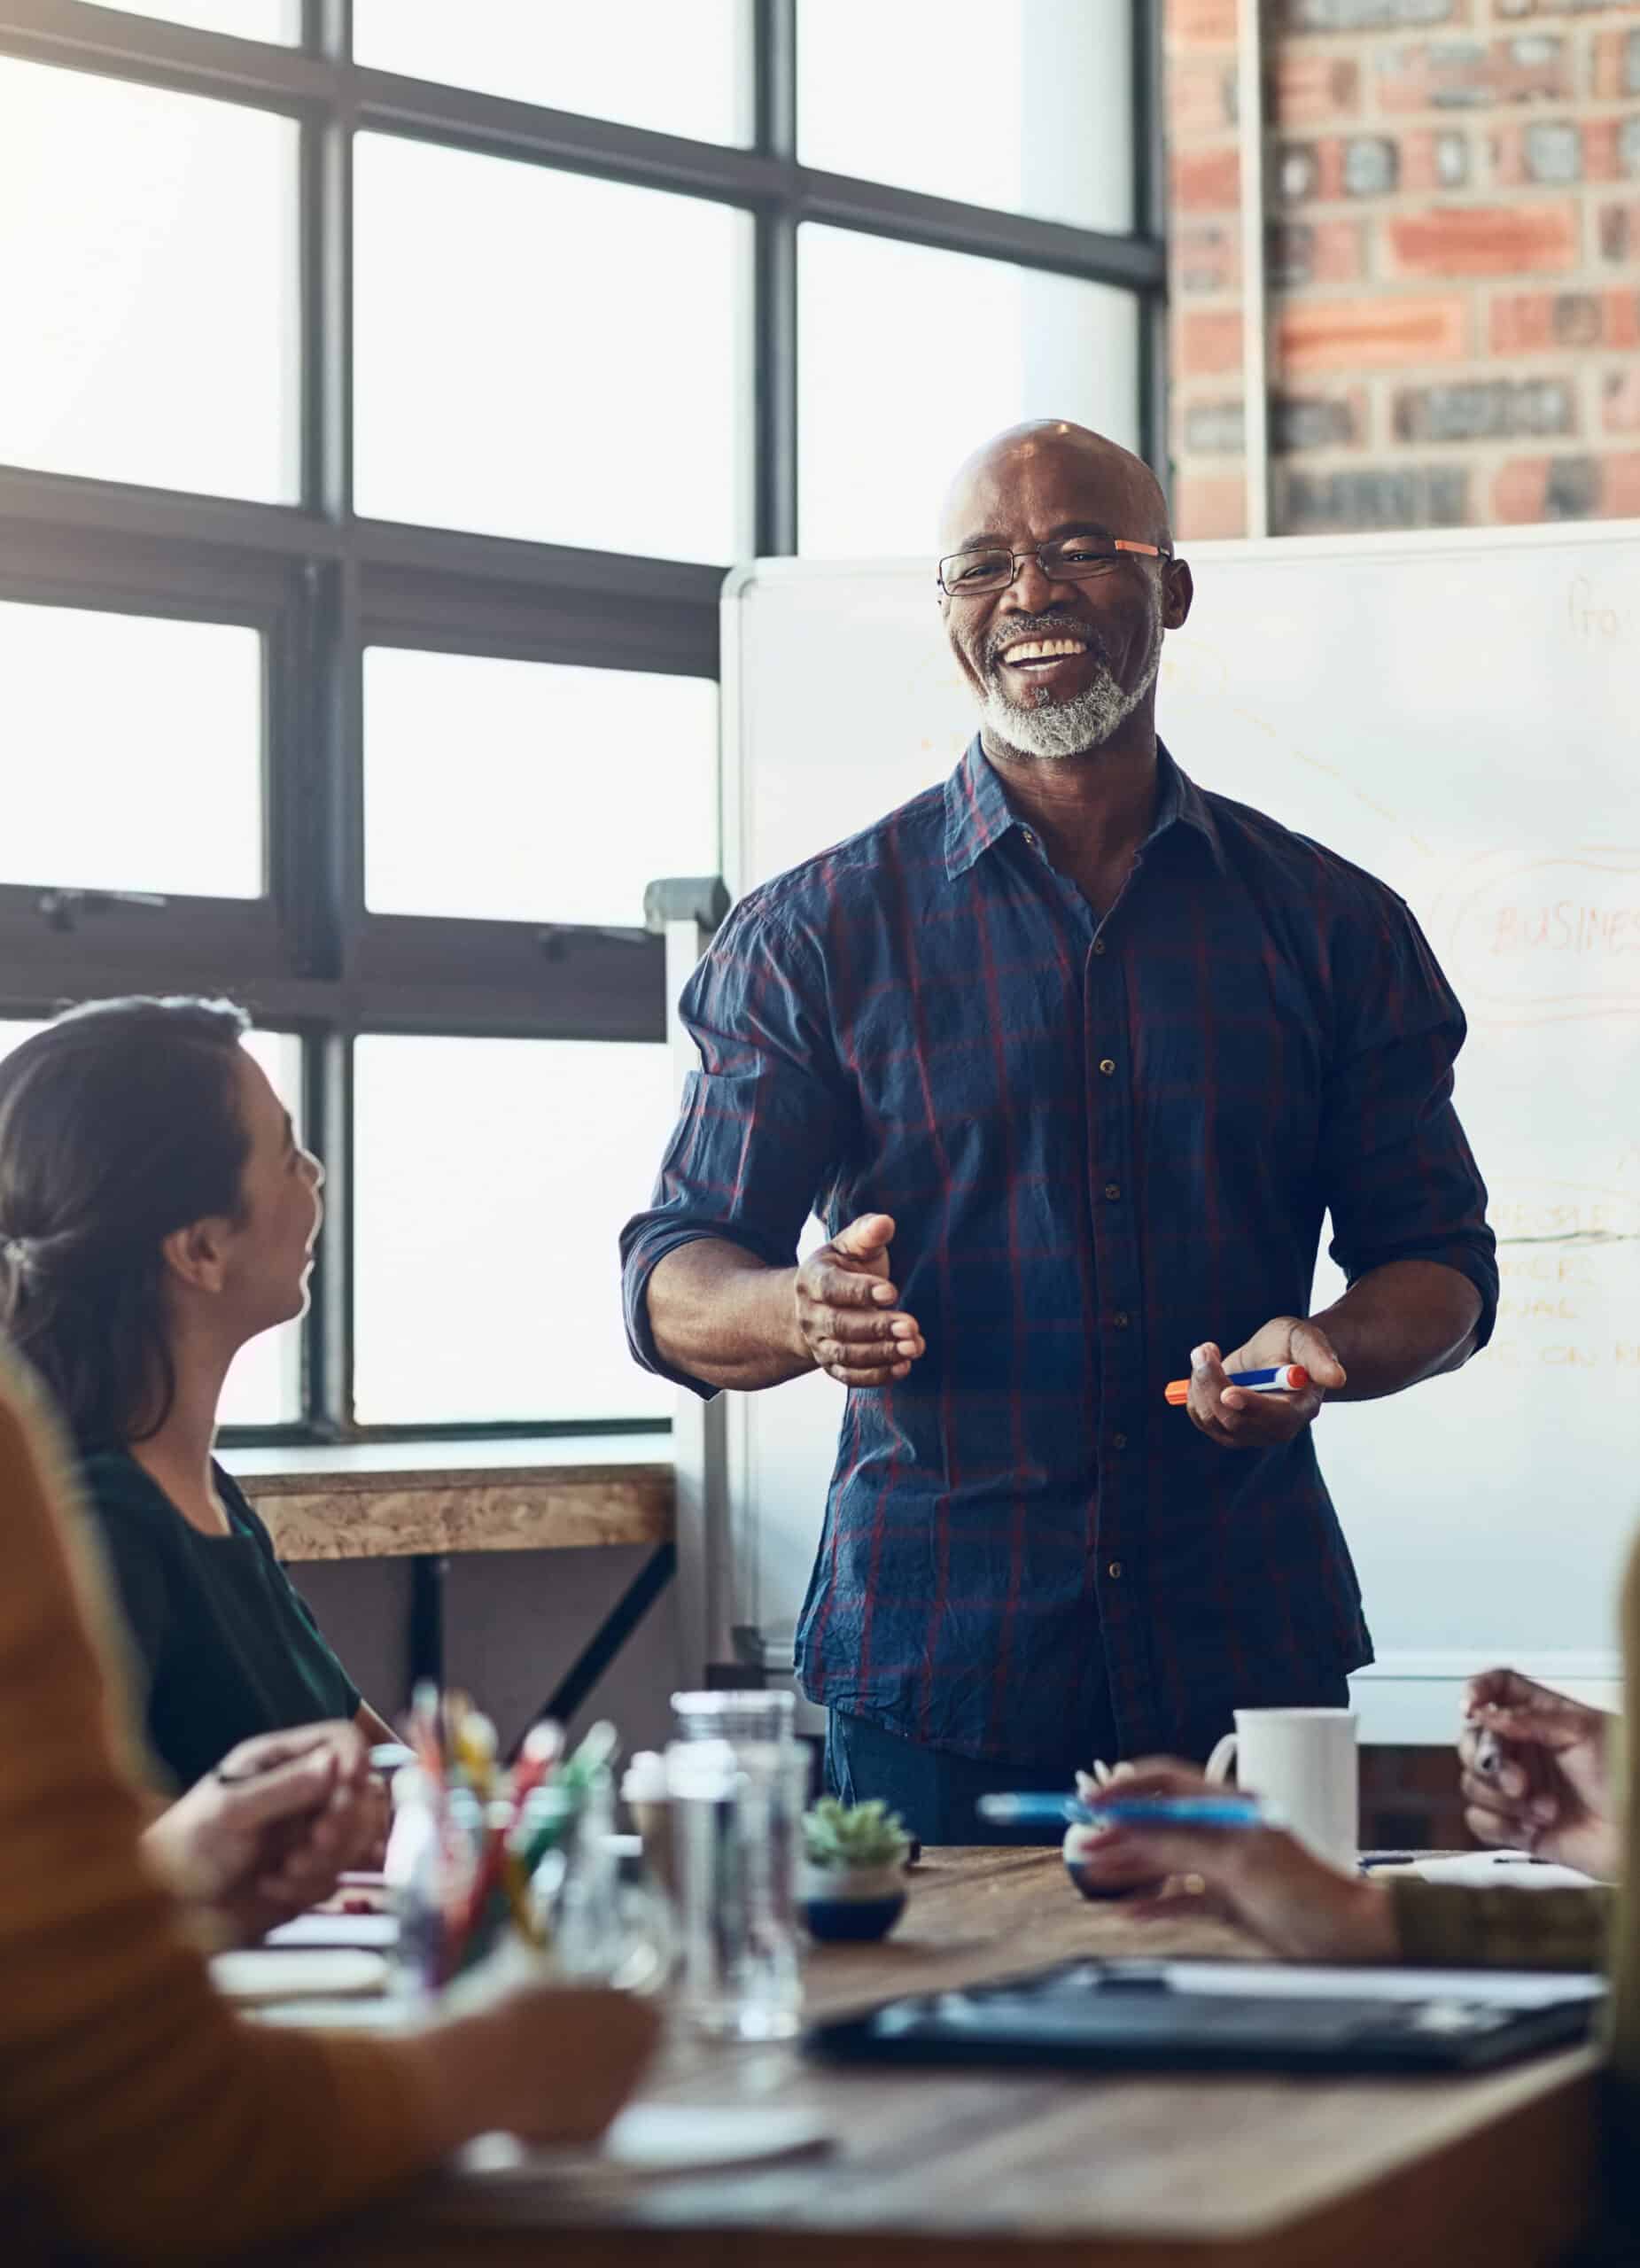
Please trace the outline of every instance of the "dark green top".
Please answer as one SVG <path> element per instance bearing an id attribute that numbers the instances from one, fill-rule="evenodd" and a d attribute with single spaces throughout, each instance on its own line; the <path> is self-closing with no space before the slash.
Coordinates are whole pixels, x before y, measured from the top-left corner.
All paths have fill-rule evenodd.
<path id="1" fill-rule="evenodd" d="M 181 1787 L 189 1786 L 208 1771 L 237 1743 L 253 1736 L 329 1718 L 353 1718 L 361 1698 L 278 1562 L 268 1531 L 232 1479 L 218 1465 L 213 1474 L 233 1532 L 225 1537 L 204 1534 L 190 1525 L 152 1478 L 127 1453 L 90 1456 L 83 1466 L 87 1495 L 106 1554 L 146 1690 L 140 1696 L 150 1747 Z"/>

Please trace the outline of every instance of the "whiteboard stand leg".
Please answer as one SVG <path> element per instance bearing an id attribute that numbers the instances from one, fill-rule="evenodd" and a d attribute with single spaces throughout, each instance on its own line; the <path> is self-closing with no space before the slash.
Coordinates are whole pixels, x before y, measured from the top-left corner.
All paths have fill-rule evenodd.
<path id="1" fill-rule="evenodd" d="M 680 1643 L 684 1675 L 690 1683 L 708 1686 L 723 1682 L 730 1651 L 727 1632 L 727 1402 L 722 1394 L 708 1404 L 682 1390 L 674 1420 L 675 1525 Z"/>
<path id="2" fill-rule="evenodd" d="M 680 1389 L 673 1421 L 678 1599 L 683 1674 L 688 1682 L 706 1684 L 721 1682 L 732 1656 L 731 1560 L 727 1531 L 727 1402 L 722 1394 L 708 1403 Z M 649 886 L 644 898 L 645 927 L 665 939 L 668 1036 L 678 1088 L 698 1064 L 696 1052 L 678 1014 L 679 995 L 727 910 L 728 895 L 720 877 L 657 881 Z"/>

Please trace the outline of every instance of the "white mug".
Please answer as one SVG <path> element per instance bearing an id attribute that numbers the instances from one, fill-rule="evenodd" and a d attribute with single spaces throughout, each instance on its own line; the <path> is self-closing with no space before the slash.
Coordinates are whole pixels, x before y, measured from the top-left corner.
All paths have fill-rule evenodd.
<path id="1" fill-rule="evenodd" d="M 1282 1822 L 1317 1855 L 1346 1872 L 1355 1872 L 1358 1853 L 1358 1773 L 1356 1715 L 1341 1707 L 1235 1710 L 1236 1731 L 1222 1737 L 1206 1763 L 1209 1780 L 1224 1781 L 1234 1761 L 1239 1786 L 1264 1798 L 1281 1816 Z"/>

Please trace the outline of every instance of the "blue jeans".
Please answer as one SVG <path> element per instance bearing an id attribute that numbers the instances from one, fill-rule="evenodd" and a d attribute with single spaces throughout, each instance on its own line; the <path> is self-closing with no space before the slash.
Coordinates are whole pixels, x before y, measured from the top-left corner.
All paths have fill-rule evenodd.
<path id="1" fill-rule="evenodd" d="M 1064 1827 L 1005 1829 L 980 1820 L 975 1807 L 983 1794 L 1019 1790 L 1069 1793 L 1077 1767 L 1084 1768 L 1099 1750 L 1092 1736 L 1058 1759 L 1023 1766 L 994 1759 L 976 1759 L 919 1744 L 861 1719 L 834 1709 L 829 1713 L 825 1752 L 825 1780 L 828 1790 L 848 1803 L 880 1798 L 901 1816 L 908 1831 L 926 1845 L 1056 1845 L 1062 1840 Z"/>

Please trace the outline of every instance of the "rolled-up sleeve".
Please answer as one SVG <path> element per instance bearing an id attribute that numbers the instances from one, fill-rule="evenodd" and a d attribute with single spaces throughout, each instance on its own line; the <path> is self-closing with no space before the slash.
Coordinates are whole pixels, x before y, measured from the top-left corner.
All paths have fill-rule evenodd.
<path id="1" fill-rule="evenodd" d="M 1482 1347 L 1492 1333 L 1499 1294 L 1495 1239 L 1485 1220 L 1487 1192 L 1454 1107 L 1454 1063 L 1467 1032 L 1463 1012 L 1409 908 L 1386 891 L 1380 904 L 1351 927 L 1340 977 L 1338 1036 L 1325 1105 L 1322 1150 L 1325 1192 L 1333 1219 L 1332 1256 L 1350 1281 L 1393 1262 L 1419 1258 L 1452 1268 L 1473 1283 L 1481 1301 L 1475 1344 Z"/>
<path id="2" fill-rule="evenodd" d="M 699 1052 L 702 1068 L 689 1074 L 649 1208 L 629 1220 L 620 1237 L 626 1323 L 630 1349 L 641 1366 L 709 1399 L 716 1388 L 667 1364 L 656 1349 L 648 1312 L 649 1283 L 659 1261 L 688 1242 L 709 1238 L 735 1242 L 773 1268 L 794 1264 L 802 1229 L 836 1161 L 849 1104 L 831 1034 L 822 962 L 813 938 L 772 916 L 755 895 L 737 905 L 686 986 L 680 1003 L 682 1020 Z"/>

